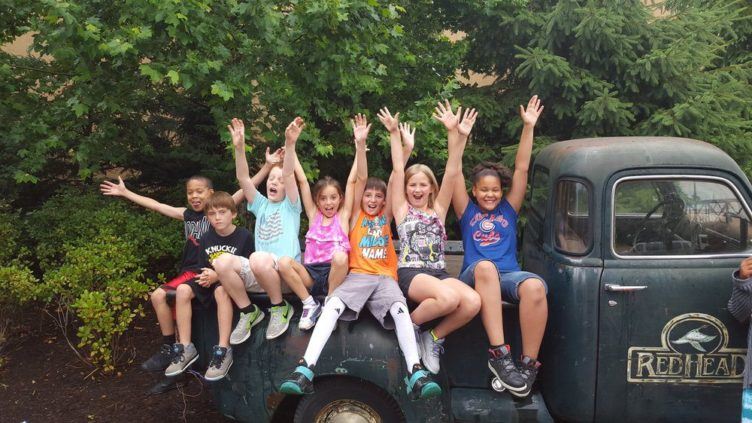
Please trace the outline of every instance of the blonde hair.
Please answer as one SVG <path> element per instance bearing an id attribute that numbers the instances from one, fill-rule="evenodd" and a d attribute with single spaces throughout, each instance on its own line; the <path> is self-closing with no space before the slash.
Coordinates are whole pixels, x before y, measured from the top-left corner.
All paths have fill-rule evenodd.
<path id="1" fill-rule="evenodd" d="M 428 206 L 433 209 L 435 198 L 439 191 L 439 185 L 435 176 L 431 169 L 427 166 L 422 164 L 413 164 L 405 170 L 405 187 L 406 187 L 410 179 L 414 176 L 419 173 L 423 173 L 427 177 L 432 188 L 432 192 L 429 194 L 428 201 Z"/>

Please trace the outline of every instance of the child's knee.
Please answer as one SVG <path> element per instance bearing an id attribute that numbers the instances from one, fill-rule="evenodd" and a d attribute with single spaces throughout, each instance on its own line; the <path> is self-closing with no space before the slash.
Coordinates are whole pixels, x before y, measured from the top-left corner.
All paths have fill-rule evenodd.
<path id="1" fill-rule="evenodd" d="M 183 284 L 179 286 L 178 286 L 176 290 L 176 299 L 179 301 L 189 301 L 192 299 L 193 295 L 193 291 L 191 287 L 187 284 Z"/>
<path id="2" fill-rule="evenodd" d="M 519 284 L 518 293 L 521 301 L 524 300 L 538 303 L 546 301 L 546 288 L 541 280 L 534 278 L 529 278 Z"/>
<path id="3" fill-rule="evenodd" d="M 232 254 L 222 254 L 213 261 L 212 266 L 217 274 L 222 274 L 227 272 L 232 271 L 235 258 Z"/>
<path id="4" fill-rule="evenodd" d="M 342 251 L 336 251 L 333 255 L 331 264 L 333 268 L 337 267 L 338 268 L 343 268 L 349 265 L 349 258 L 347 253 Z"/>
<path id="5" fill-rule="evenodd" d="M 293 271 L 294 271 L 294 266 L 295 260 L 290 257 L 283 257 L 278 260 L 278 268 L 281 273 L 288 274 Z"/>
<path id="6" fill-rule="evenodd" d="M 450 289 L 442 289 L 436 296 L 436 300 L 439 306 L 444 313 L 448 313 L 454 310 L 459 306 L 460 302 L 460 297 L 454 290 Z"/>
<path id="7" fill-rule="evenodd" d="M 151 293 L 150 297 L 152 304 L 156 305 L 160 305 L 166 303 L 167 294 L 165 290 L 161 288 L 157 288 Z"/>
<path id="8" fill-rule="evenodd" d="M 229 299 L 229 296 L 223 286 L 219 285 L 215 288 L 214 293 L 214 298 L 218 300 Z"/>
<path id="9" fill-rule="evenodd" d="M 262 252 L 254 252 L 249 258 L 251 270 L 256 274 L 260 271 L 264 271 L 269 269 L 273 269 L 274 265 L 274 260 L 272 256 L 268 253 Z"/>
<path id="10" fill-rule="evenodd" d="M 488 282 L 499 283 L 499 276 L 498 271 L 494 263 L 490 261 L 484 260 L 478 263 L 477 263 L 474 269 L 474 276 L 476 284 L 481 283 Z"/>
<path id="11" fill-rule="evenodd" d="M 467 312 L 474 315 L 480 311 L 481 305 L 481 298 L 479 294 L 475 291 L 470 291 L 469 292 L 464 293 L 462 299 L 462 303 Z"/>

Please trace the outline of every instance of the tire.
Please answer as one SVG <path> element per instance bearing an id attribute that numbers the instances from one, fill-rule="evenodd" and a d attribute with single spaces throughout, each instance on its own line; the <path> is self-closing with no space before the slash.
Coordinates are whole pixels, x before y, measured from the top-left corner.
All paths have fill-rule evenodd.
<path id="1" fill-rule="evenodd" d="M 390 395 L 380 388 L 368 382 L 349 378 L 334 378 L 317 383 L 313 394 L 304 396 L 298 405 L 294 419 L 294 423 L 325 423 L 339 421 L 351 421 L 375 423 L 405 422 L 405 419 L 398 405 Z"/>

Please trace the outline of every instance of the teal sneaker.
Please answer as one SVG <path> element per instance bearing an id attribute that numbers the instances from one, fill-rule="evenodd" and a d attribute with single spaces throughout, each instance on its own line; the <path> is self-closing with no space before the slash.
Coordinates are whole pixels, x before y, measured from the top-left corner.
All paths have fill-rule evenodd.
<path id="1" fill-rule="evenodd" d="M 314 392 L 313 383 L 314 374 L 310 367 L 306 366 L 304 361 L 301 361 L 301 363 L 291 374 L 288 379 L 281 384 L 280 389 L 281 393 L 296 395 L 312 394 Z"/>
<path id="2" fill-rule="evenodd" d="M 289 326 L 290 321 L 294 313 L 294 308 L 285 300 L 282 305 L 270 308 L 270 321 L 266 333 L 266 339 L 269 340 L 274 339 L 285 333 Z"/>
<path id="3" fill-rule="evenodd" d="M 419 364 L 414 364 L 412 374 L 404 379 L 407 386 L 407 391 L 408 397 L 412 400 L 425 399 L 441 395 L 442 391 L 440 386 L 431 378 L 430 373 L 423 369 Z"/>

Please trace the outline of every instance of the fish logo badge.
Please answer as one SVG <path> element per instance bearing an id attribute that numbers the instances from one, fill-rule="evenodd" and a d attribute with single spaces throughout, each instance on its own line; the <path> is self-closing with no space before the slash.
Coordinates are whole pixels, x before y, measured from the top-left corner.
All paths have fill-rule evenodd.
<path id="1" fill-rule="evenodd" d="M 693 329 L 688 332 L 683 336 L 678 339 L 670 341 L 674 344 L 689 344 L 697 350 L 703 352 L 708 352 L 701 344 L 709 342 L 717 338 L 717 335 L 706 335 L 701 332 L 701 330 L 707 328 L 709 325 L 704 325 L 700 327 Z"/>

